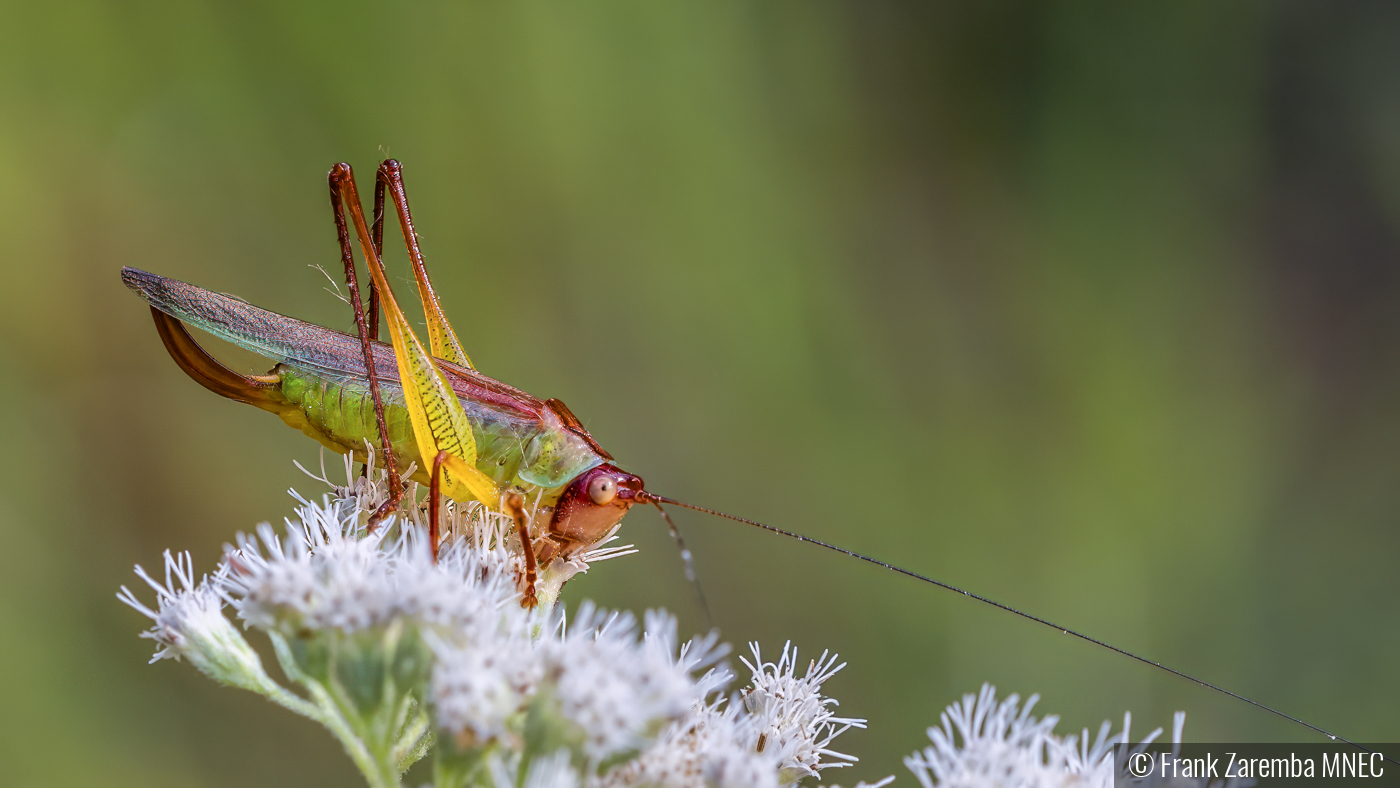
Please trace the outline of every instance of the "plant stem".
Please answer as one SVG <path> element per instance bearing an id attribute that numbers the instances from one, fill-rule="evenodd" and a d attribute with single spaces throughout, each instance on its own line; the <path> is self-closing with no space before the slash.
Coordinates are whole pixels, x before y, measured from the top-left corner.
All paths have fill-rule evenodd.
<path id="1" fill-rule="evenodd" d="M 320 683 L 303 674 L 297 666 L 286 641 L 279 633 L 268 631 L 279 663 L 288 677 L 304 687 L 312 697 L 316 713 L 306 715 L 322 723 L 340 742 L 371 788 L 400 788 L 399 773 L 396 762 L 387 757 L 377 758 L 354 732 L 329 691 Z M 309 705 L 306 701 L 296 698 L 299 703 Z"/>

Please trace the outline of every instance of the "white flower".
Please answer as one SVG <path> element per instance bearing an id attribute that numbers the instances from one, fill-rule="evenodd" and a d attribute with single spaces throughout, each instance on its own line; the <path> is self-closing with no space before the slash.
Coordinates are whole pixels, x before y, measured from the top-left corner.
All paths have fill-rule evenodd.
<path id="1" fill-rule="evenodd" d="M 1029 788 L 1064 784 L 1066 776 L 1064 763 L 1046 763 L 1047 746 L 1059 717 L 1049 716 L 1039 720 L 1029 715 L 1039 696 L 1032 696 L 1022 708 L 1015 694 L 997 704 L 994 687 L 984 685 L 979 696 L 965 695 L 961 703 L 951 704 L 941 716 L 942 726 L 927 729 L 932 745 L 905 759 L 905 763 L 924 787 L 941 786 L 968 786 L 1023 785 Z"/>
<path id="2" fill-rule="evenodd" d="M 584 737 L 583 750 L 595 763 L 624 752 L 640 749 L 668 723 L 686 713 L 694 704 L 729 678 L 726 672 L 709 671 L 697 681 L 692 672 L 719 659 L 727 649 L 716 647 L 716 636 L 691 641 L 677 653 L 676 619 L 663 613 L 649 611 L 640 643 L 635 619 L 631 614 L 602 611 L 585 601 L 570 624 L 557 639 L 542 641 L 540 645 L 547 663 L 560 716 L 574 724 Z"/>
<path id="3" fill-rule="evenodd" d="M 703 742 L 704 756 L 700 761 L 700 773 L 707 788 L 768 788 L 779 784 L 783 768 L 781 754 L 776 751 L 768 757 L 746 745 L 753 739 L 753 719 L 740 720 L 734 716 L 717 720 L 712 719 L 702 729 L 708 740 Z"/>
<path id="4" fill-rule="evenodd" d="M 579 788 L 580 776 L 571 766 L 570 752 L 566 749 L 561 749 L 550 754 L 534 758 L 528 765 L 523 785 L 518 779 L 520 762 L 518 757 L 505 758 L 494 752 L 487 760 L 485 768 L 494 788 Z"/>
<path id="5" fill-rule="evenodd" d="M 390 539 L 391 521 L 369 534 L 359 535 L 358 509 L 341 506 L 339 502 L 306 503 L 296 509 L 299 523 L 288 522 L 285 540 L 265 524 L 258 528 L 256 540 L 240 533 L 237 548 L 227 547 L 222 583 L 224 594 L 244 621 L 254 626 L 291 632 L 334 628 L 349 634 L 405 618 L 421 624 L 461 630 L 495 620 L 503 608 L 518 604 L 509 562 L 503 551 L 474 549 L 459 539 L 444 546 L 435 563 L 419 528 L 402 528 Z"/>
<path id="6" fill-rule="evenodd" d="M 523 788 L 578 788 L 580 781 L 578 773 L 571 767 L 569 753 L 566 749 L 561 749 L 550 756 L 538 757 L 531 762 L 526 774 Z M 515 782 L 500 786 L 498 788 L 514 788 Z"/>
<path id="7" fill-rule="evenodd" d="M 843 667 L 828 653 L 810 664 L 802 677 L 795 676 L 797 651 L 788 645 L 777 663 L 763 663 L 757 645 L 752 645 L 754 661 L 743 660 L 752 673 L 752 684 L 735 698 L 695 703 L 688 714 L 662 732 L 655 743 L 632 762 L 610 771 L 599 784 L 607 788 L 639 786 L 663 786 L 667 788 L 771 788 L 794 783 L 825 768 L 848 764 L 823 762 L 823 756 L 852 762 L 855 758 L 829 750 L 830 741 L 851 727 L 863 727 L 864 720 L 834 717 L 829 707 L 836 703 L 819 692 L 823 683 Z"/>
<path id="8" fill-rule="evenodd" d="M 1015 693 L 998 703 L 994 687 L 984 684 L 978 695 L 966 694 L 960 703 L 951 704 L 941 716 L 942 726 L 928 729 L 931 746 L 906 758 L 905 763 L 924 788 L 995 788 L 1014 785 L 1030 788 L 1063 788 L 1070 785 L 1109 788 L 1113 785 L 1113 744 L 1130 742 L 1131 715 L 1125 715 L 1122 731 L 1110 738 L 1111 723 L 1104 722 L 1092 746 L 1086 729 L 1080 736 L 1058 737 L 1052 732 L 1059 718 L 1051 715 L 1038 720 L 1030 713 L 1039 696 L 1032 695 L 1023 706 Z M 1176 713 L 1172 740 L 1179 743 L 1185 714 Z M 1153 742 L 1162 732 L 1159 728 L 1144 738 L 1143 745 Z"/>
<path id="9" fill-rule="evenodd" d="M 778 755 L 784 768 L 783 783 L 795 782 L 805 776 L 816 776 L 821 769 L 848 766 L 858 758 L 829 749 L 828 745 L 839 735 L 852 727 L 865 728 L 864 719 L 835 717 L 830 708 L 838 702 L 821 694 L 821 685 L 846 665 L 836 663 L 837 657 L 824 651 L 819 659 L 809 663 L 802 677 L 796 677 L 797 650 L 787 643 L 777 663 L 762 662 L 758 643 L 750 643 L 754 661 L 742 660 L 752 673 L 751 686 L 742 692 L 745 708 L 755 719 L 756 736 L 751 745 L 759 752 L 773 750 Z M 837 759 L 842 762 L 823 762 L 822 757 Z"/>
<path id="10" fill-rule="evenodd" d="M 656 786 L 660 788 L 777 788 L 781 762 L 775 751 L 757 752 L 750 744 L 756 737 L 755 720 L 742 712 L 742 706 L 721 699 L 694 704 L 689 714 L 663 731 L 654 744 L 632 761 L 612 770 L 599 783 L 600 788 L 630 788 L 642 786 Z"/>
<path id="11" fill-rule="evenodd" d="M 531 634 L 535 620 L 523 614 L 503 616 L 499 630 L 480 629 L 473 636 L 459 638 L 455 643 L 438 636 L 429 636 L 428 641 L 435 657 L 430 690 L 437 727 L 454 736 L 459 750 L 475 747 L 508 735 L 507 721 L 521 710 L 544 675 L 544 666 L 534 653 Z"/>
<path id="12" fill-rule="evenodd" d="M 506 607 L 496 626 L 428 639 L 436 660 L 429 693 L 438 727 L 450 735 L 460 751 L 483 746 L 495 739 L 516 747 L 521 734 L 518 713 L 530 707 L 542 725 L 557 728 L 591 765 L 646 746 L 664 726 L 688 712 L 699 701 L 729 680 L 728 672 L 711 668 L 698 677 L 694 673 L 708 667 L 725 653 L 714 635 L 691 641 L 677 650 L 675 618 L 659 613 L 647 613 L 645 630 L 639 633 L 632 615 L 600 611 L 586 601 L 568 627 L 560 619 L 546 625 L 540 616 Z"/>
<path id="13" fill-rule="evenodd" d="M 157 607 L 154 611 L 141 603 L 130 589 L 122 585 L 118 599 L 155 621 L 154 626 L 140 636 L 155 640 L 159 647 L 150 662 L 164 658 L 187 659 L 200 671 L 221 682 L 248 687 L 260 685 L 266 678 L 259 658 L 242 636 L 222 614 L 223 603 L 215 580 L 205 577 L 196 584 L 193 579 L 192 561 L 188 553 L 173 555 L 165 551 L 165 580 L 163 584 L 153 580 L 140 565 L 134 570 L 157 594 Z"/>

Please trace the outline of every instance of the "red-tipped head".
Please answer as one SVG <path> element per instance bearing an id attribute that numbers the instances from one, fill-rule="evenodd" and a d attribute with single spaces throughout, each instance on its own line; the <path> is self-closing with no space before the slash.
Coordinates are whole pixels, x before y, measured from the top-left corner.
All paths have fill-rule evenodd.
<path id="1" fill-rule="evenodd" d="M 593 544 L 605 536 L 612 527 L 618 523 L 632 505 L 647 500 L 643 480 L 639 477 L 625 472 L 611 464 L 604 464 L 581 474 L 571 482 L 557 502 L 550 527 L 550 533 L 556 540 L 572 546 L 585 547 Z"/>

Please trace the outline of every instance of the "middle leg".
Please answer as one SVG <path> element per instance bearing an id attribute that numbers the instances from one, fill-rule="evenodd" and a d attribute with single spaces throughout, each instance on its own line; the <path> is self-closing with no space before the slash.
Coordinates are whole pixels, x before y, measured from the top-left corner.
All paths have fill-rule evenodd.
<path id="1" fill-rule="evenodd" d="M 535 587 L 537 581 L 536 562 L 533 542 L 529 534 L 522 496 L 515 492 L 509 492 L 502 498 L 505 509 L 515 521 L 523 552 L 525 589 L 522 598 L 521 607 L 532 608 L 538 604 Z"/>

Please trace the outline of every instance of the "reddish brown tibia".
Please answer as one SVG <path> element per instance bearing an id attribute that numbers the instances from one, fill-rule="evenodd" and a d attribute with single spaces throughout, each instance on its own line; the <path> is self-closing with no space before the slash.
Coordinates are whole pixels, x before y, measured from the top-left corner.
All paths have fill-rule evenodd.
<path id="1" fill-rule="evenodd" d="M 387 158 L 376 171 L 376 194 L 377 200 L 387 190 L 396 211 L 417 285 L 418 292 L 425 316 L 430 342 L 435 356 L 457 362 L 469 368 L 473 366 L 450 326 L 443 311 L 438 297 L 431 284 L 413 223 L 403 180 L 401 163 Z"/>
<path id="2" fill-rule="evenodd" d="M 328 176 L 330 197 L 349 290 L 350 300 L 354 313 L 380 437 L 385 470 L 389 481 L 389 497 L 370 518 L 368 525 L 371 531 L 387 516 L 398 507 L 404 495 L 404 488 L 399 477 L 390 438 L 373 354 L 372 343 L 359 291 L 354 259 L 344 212 L 343 202 L 349 203 L 351 213 L 360 229 L 364 232 L 359 195 L 355 186 L 352 168 L 346 162 L 334 165 Z"/>
<path id="3" fill-rule="evenodd" d="M 377 170 L 376 179 L 376 197 L 377 205 L 382 206 L 382 196 L 386 188 L 394 205 L 405 240 L 411 265 L 432 307 L 440 311 L 440 304 L 427 276 L 426 269 L 409 208 L 402 176 L 402 166 L 397 160 L 386 159 Z M 377 220 L 376 226 L 382 231 L 382 220 Z M 429 305 L 424 303 L 425 312 Z"/>
<path id="4" fill-rule="evenodd" d="M 276 412 L 287 406 L 287 401 L 279 394 L 276 377 L 265 378 L 246 376 L 233 372 L 207 353 L 190 334 L 180 321 L 151 306 L 151 312 L 159 335 L 169 354 L 183 372 L 205 388 L 221 396 Z"/>
<path id="5" fill-rule="evenodd" d="M 523 499 L 518 493 L 512 492 L 503 497 L 503 504 L 515 521 L 522 548 L 524 562 L 525 588 L 521 603 L 522 607 L 533 608 L 538 604 L 535 589 L 536 577 L 536 562 L 533 543 L 528 530 L 527 521 L 523 507 Z"/>
<path id="6" fill-rule="evenodd" d="M 382 184 L 377 181 L 374 196 L 374 217 L 371 229 L 372 243 L 376 254 L 383 256 L 384 196 L 384 189 Z M 379 323 L 380 295 L 377 286 L 371 276 L 370 285 L 370 295 L 367 317 L 370 339 L 378 340 L 379 335 Z"/>
<path id="7" fill-rule="evenodd" d="M 371 229 L 372 235 L 372 243 L 377 254 L 382 255 L 383 221 L 383 211 L 384 193 L 382 185 L 376 184 L 375 194 L 374 221 Z M 368 334 L 372 340 L 377 340 L 379 335 L 378 327 L 379 317 L 379 293 L 377 287 L 371 277 L 370 286 L 370 293 L 366 319 L 368 326 Z M 362 468 L 361 477 L 366 478 L 369 474 L 370 467 L 367 462 Z"/>
<path id="8" fill-rule="evenodd" d="M 429 539 L 433 563 L 437 563 L 440 537 L 441 478 L 441 468 L 450 454 L 446 451 L 439 451 L 433 462 L 430 479 L 429 496 Z"/>

